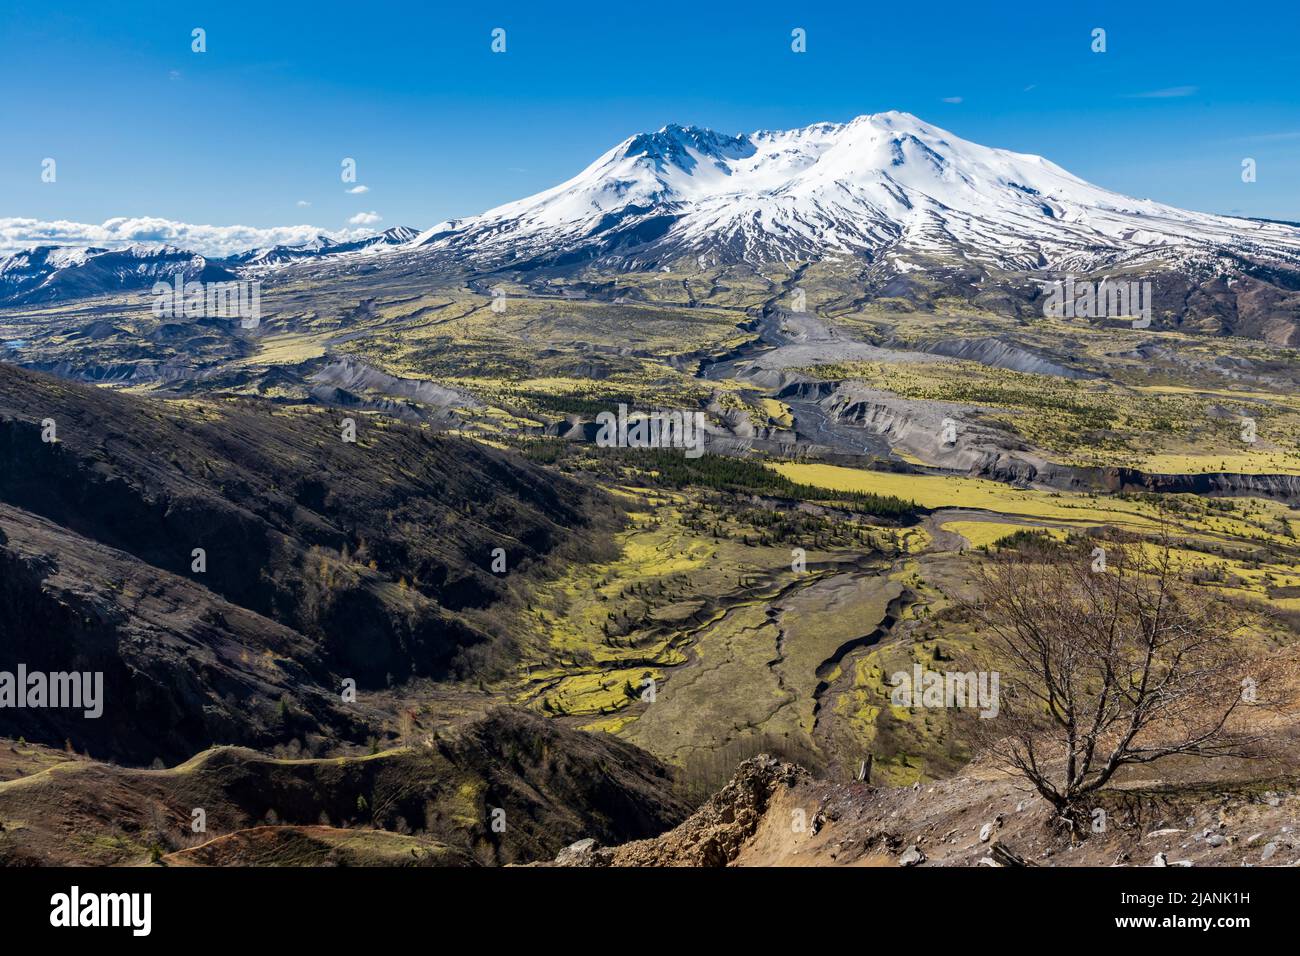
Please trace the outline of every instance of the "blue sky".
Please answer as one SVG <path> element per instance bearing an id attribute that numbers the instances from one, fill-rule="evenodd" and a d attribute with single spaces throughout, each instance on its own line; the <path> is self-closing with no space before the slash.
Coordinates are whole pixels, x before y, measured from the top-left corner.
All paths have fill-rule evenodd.
<path id="1" fill-rule="evenodd" d="M 624 137 L 674 121 L 731 132 L 798 126 L 900 108 L 975 142 L 1042 154 L 1086 179 L 1119 191 L 1199 210 L 1300 220 L 1300 13 L 1294 3 L 921 3 L 581 3 L 546 12 L 540 3 L 143 3 L 7 4 L 0 18 L 0 216 L 95 223 L 118 216 L 265 227 L 299 223 L 340 230 L 359 212 L 380 215 L 379 228 L 402 224 L 422 227 L 541 190 L 570 176 Z M 364 194 L 347 194 L 338 174 L 342 157 L 355 157 Z M 790 30 L 806 29 L 808 53 L 791 53 Z M 1107 30 L 1107 53 L 1090 52 L 1092 28 Z M 493 27 L 506 29 L 507 53 L 489 51 Z M 207 30 L 207 53 L 191 53 L 193 27 Z M 1241 182 L 1242 158 L 1258 161 L 1257 182 Z M 58 161 L 56 183 L 39 179 L 45 156 Z"/>

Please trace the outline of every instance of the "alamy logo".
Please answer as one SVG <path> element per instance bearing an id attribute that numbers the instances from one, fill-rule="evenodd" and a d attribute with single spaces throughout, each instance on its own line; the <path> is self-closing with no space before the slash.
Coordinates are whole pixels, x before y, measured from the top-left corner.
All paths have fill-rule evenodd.
<path id="1" fill-rule="evenodd" d="M 73 885 L 68 893 L 56 893 L 51 898 L 50 925 L 57 928 L 98 927 L 130 927 L 136 937 L 148 936 L 151 931 L 151 893 L 82 893 L 77 885 Z"/>
<path id="2" fill-rule="evenodd" d="M 658 411 L 629 415 L 627 405 L 619 404 L 617 413 L 603 410 L 595 418 L 600 428 L 594 441 L 598 447 L 641 448 L 683 448 L 687 458 L 697 458 L 703 454 L 704 431 L 704 412 Z"/>
<path id="3" fill-rule="evenodd" d="M 1114 318 L 1133 317 L 1132 327 L 1136 329 L 1148 328 L 1151 324 L 1152 304 L 1152 290 L 1150 281 L 1115 281 L 1104 279 L 1100 283 L 1078 282 L 1071 276 L 1064 280 L 1047 283 L 1043 287 L 1048 296 L 1044 303 L 1044 315 L 1053 318 Z"/>
<path id="4" fill-rule="evenodd" d="M 158 282 L 151 288 L 155 299 L 152 308 L 153 315 L 160 318 L 189 317 L 239 318 L 242 328 L 256 328 L 260 323 L 260 280 L 236 280 L 225 282 L 185 282 L 179 273 L 174 279 L 174 283 Z"/>
<path id="5" fill-rule="evenodd" d="M 930 708 L 980 708 L 979 717 L 986 719 L 996 717 L 999 711 L 1000 672 L 940 672 L 923 669 L 920 664 L 915 664 L 912 673 L 901 671 L 891 674 L 891 701 L 895 706 Z"/>
<path id="6" fill-rule="evenodd" d="M 103 672 L 54 672 L 28 671 L 25 664 L 18 664 L 16 672 L 0 671 L 0 709 L 9 708 L 61 708 L 82 709 L 85 718 L 98 719 L 103 713 Z"/>

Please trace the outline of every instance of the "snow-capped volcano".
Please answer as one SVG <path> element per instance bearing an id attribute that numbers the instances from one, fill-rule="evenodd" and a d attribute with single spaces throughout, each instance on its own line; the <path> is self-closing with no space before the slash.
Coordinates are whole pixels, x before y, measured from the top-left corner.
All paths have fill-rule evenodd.
<path id="1" fill-rule="evenodd" d="M 572 179 L 549 190 L 466 219 L 445 222 L 421 234 L 411 245 L 468 256 L 472 261 L 543 263 L 594 259 L 625 268 L 645 268 L 692 255 L 713 262 L 764 262 L 875 254 L 885 250 L 960 250 L 967 256 L 1014 270 L 1081 267 L 1162 256 L 1174 247 L 1231 250 L 1300 261 L 1300 229 L 1280 224 L 1189 212 L 1149 200 L 1136 200 L 1090 184 L 1042 157 L 976 145 L 900 111 L 861 116 L 847 123 L 729 136 L 694 127 L 672 126 L 626 139 Z"/>

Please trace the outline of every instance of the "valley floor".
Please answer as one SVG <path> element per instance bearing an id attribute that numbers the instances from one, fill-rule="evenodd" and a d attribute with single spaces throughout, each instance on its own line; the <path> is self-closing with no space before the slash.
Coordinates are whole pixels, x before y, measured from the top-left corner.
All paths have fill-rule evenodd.
<path id="1" fill-rule="evenodd" d="M 0 315 L 0 336 L 23 344 L 18 359 L 48 374 L 7 383 L 4 426 L 33 469 L 2 489 L 0 545 L 29 578 L 12 604 L 40 599 L 50 621 L 87 601 L 86 621 L 149 625 L 120 644 L 158 670 L 159 687 L 186 672 L 187 705 L 213 725 L 177 722 L 176 732 L 214 744 L 243 717 L 259 748 L 215 748 L 178 764 L 179 737 L 152 770 L 144 739 L 121 762 L 57 734 L 0 743 L 0 861 L 94 863 L 512 863 L 549 859 L 568 842 L 597 837 L 608 849 L 586 862 L 894 863 L 914 844 L 931 863 L 976 864 L 987 854 L 983 825 L 1030 862 L 1139 863 L 1158 852 L 1197 863 L 1292 861 L 1296 768 L 1283 756 L 1258 764 L 1170 767 L 1168 779 L 1124 778 L 1115 788 L 1117 829 L 1075 851 L 1050 834 L 1042 805 L 979 763 L 970 711 L 903 707 L 891 702 L 891 675 L 917 666 L 969 672 L 995 668 L 983 636 L 962 611 L 989 556 L 1027 541 L 1170 543 L 1180 574 L 1217 599 L 1261 612 L 1253 644 L 1278 658 L 1292 653 L 1300 619 L 1300 367 L 1289 352 L 1242 340 L 1009 318 L 962 305 L 925 312 L 863 297 L 853 280 L 820 265 L 760 274 L 633 275 L 589 283 L 538 280 L 511 285 L 507 311 L 493 311 L 481 283 L 297 274 L 265 298 L 269 319 L 256 334 L 154 322 L 115 300 Z M 701 409 L 711 428 L 704 458 L 594 447 L 585 426 L 616 405 Z M 181 518 L 228 541 L 268 542 L 267 570 L 197 580 L 164 544 Z M 748 832 L 723 834 L 724 859 L 694 849 L 731 811 L 708 800 L 740 788 L 760 803 Z M 32 436 L 49 403 L 70 423 L 112 420 L 121 433 L 65 432 L 55 467 Z M 110 487 L 135 523 L 42 505 L 42 487 L 90 502 Z M 340 708 L 334 679 L 365 667 L 361 704 Z M 362 426 L 358 457 L 336 442 L 340 414 Z M 505 838 L 492 829 L 493 809 L 525 820 Z M 796 283 L 811 294 L 807 313 L 785 308 Z M 525 570 L 489 570 L 495 545 Z M 184 828 L 200 806 L 212 822 L 202 837 Z M 503 721 L 506 747 L 485 743 Z"/>

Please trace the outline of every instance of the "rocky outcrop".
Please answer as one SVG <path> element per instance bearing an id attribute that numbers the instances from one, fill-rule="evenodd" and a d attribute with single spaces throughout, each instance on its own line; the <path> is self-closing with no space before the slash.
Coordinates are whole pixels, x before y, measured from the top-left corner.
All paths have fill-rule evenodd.
<path id="1" fill-rule="evenodd" d="M 985 763 L 970 765 L 952 778 L 904 787 L 883 787 L 817 778 L 763 755 L 740 765 L 732 782 L 677 828 L 655 839 L 602 848 L 589 839 L 567 847 L 550 866 L 796 866 L 977 867 L 1161 865 L 1180 866 L 1300 865 L 1300 840 L 1293 831 L 1293 809 L 1300 800 L 1293 746 L 1280 776 L 1263 785 L 1252 762 L 1211 768 L 1196 758 L 1164 764 L 1161 781 L 1129 774 L 1094 798 L 1106 813 L 1107 827 L 1074 844 L 1047 802 L 1026 794 L 1020 782 Z M 1291 746 L 1294 722 L 1277 738 Z"/>
<path id="2" fill-rule="evenodd" d="M 757 831 L 774 800 L 781 794 L 811 779 L 807 771 L 796 765 L 782 762 L 770 756 L 761 755 L 742 762 L 731 781 L 678 827 L 658 837 L 613 848 L 597 848 L 594 844 L 572 845 L 558 856 L 554 865 L 583 866 L 686 866 L 721 867 L 731 863 Z"/>
<path id="3" fill-rule="evenodd" d="M 887 439 L 890 445 L 937 466 L 950 470 L 975 472 L 996 467 L 1018 468 L 1027 474 L 1046 464 L 1045 460 L 1033 453 L 1026 444 L 1010 432 L 991 426 L 981 419 L 978 408 L 954 403 L 901 398 L 888 392 L 852 382 L 843 382 L 818 405 L 836 423 L 857 427 Z"/>

